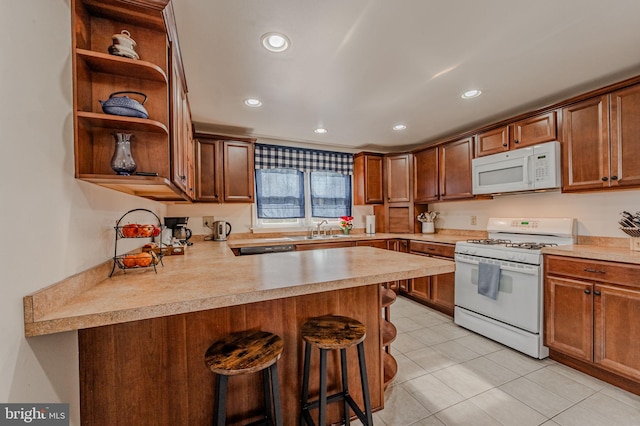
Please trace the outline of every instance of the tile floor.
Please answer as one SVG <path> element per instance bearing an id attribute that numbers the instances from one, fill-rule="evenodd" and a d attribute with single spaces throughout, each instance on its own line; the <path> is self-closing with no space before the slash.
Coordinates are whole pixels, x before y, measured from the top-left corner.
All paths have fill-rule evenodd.
<path id="1" fill-rule="evenodd" d="M 507 425 L 512 426 L 542 425 L 585 426 L 640 425 L 640 397 L 550 360 L 536 360 L 455 325 L 449 317 L 399 296 L 391 309 L 391 319 L 398 331 L 398 336 L 391 346 L 392 352 L 398 363 L 398 374 L 385 393 L 385 409 L 374 414 L 374 424 L 399 426 L 418 425 Z"/>

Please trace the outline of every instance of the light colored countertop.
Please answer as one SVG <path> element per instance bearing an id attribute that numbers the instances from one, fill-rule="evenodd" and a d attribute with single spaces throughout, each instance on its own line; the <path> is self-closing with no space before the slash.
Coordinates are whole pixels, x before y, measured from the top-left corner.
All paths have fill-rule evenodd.
<path id="1" fill-rule="evenodd" d="M 369 247 L 353 247 L 235 257 L 225 242 L 202 241 L 188 248 L 184 256 L 168 256 L 164 258 L 164 267 L 159 266 L 157 274 L 150 270 L 130 270 L 90 285 L 81 283 L 89 279 L 86 274 L 72 277 L 25 297 L 25 336 L 34 336 L 211 309 L 379 283 L 396 280 L 454 272 L 454 262 Z"/>
<path id="2" fill-rule="evenodd" d="M 547 247 L 543 249 L 543 253 L 563 256 L 576 257 L 588 259 L 628 263 L 640 264 L 640 252 L 630 250 L 629 248 L 609 247 L 598 245 L 575 244 L 569 245 L 553 247 Z"/>

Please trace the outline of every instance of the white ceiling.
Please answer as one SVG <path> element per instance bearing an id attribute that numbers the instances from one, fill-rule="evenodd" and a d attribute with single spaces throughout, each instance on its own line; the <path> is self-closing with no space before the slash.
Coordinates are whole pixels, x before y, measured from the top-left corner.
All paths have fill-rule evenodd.
<path id="1" fill-rule="evenodd" d="M 396 151 L 544 106 L 609 83 L 640 74 L 640 0 L 215 0 L 174 0 L 174 5 L 195 128 L 255 137 L 368 150 Z M 270 53 L 261 46 L 260 35 L 273 31 L 285 33 L 291 40 L 291 48 L 283 53 Z M 459 94 L 472 87 L 483 91 L 479 98 L 464 101 Z M 250 97 L 262 99 L 263 106 L 254 110 L 244 105 L 243 100 Z M 408 125 L 401 133 L 390 129 L 399 122 Z M 319 126 L 329 130 L 321 136 L 312 131 Z"/>

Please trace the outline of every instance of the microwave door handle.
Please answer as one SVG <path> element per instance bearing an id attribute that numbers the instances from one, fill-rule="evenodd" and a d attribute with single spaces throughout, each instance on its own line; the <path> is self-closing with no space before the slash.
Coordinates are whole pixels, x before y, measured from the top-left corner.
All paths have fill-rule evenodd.
<path id="1" fill-rule="evenodd" d="M 531 181 L 529 171 L 529 163 L 531 156 L 527 155 L 523 157 L 523 173 L 525 182 L 529 188 L 530 186 L 531 188 Z"/>

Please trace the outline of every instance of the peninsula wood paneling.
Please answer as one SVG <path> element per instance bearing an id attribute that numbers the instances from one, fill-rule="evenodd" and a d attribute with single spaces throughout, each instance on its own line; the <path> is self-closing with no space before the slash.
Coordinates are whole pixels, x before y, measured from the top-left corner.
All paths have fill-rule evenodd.
<path id="1" fill-rule="evenodd" d="M 204 364 L 204 353 L 213 342 L 229 332 L 259 328 L 277 334 L 284 339 L 284 351 L 278 365 L 285 425 L 298 425 L 300 392 L 302 379 L 303 344 L 300 335 L 301 325 L 310 317 L 331 314 L 350 316 L 364 323 L 367 330 L 365 349 L 372 405 L 376 410 L 383 407 L 379 284 L 282 299 L 94 328 L 79 331 L 81 412 L 82 425 L 211 425 L 213 413 L 214 376 Z M 263 390 L 260 373 L 230 377 L 227 402 L 228 424 L 238 424 L 254 420 L 262 412 Z M 358 403 L 362 404 L 355 348 L 348 348 L 350 393 Z M 312 358 L 311 397 L 317 394 L 319 354 L 314 351 Z M 329 383 L 339 384 L 338 356 L 333 354 L 329 358 Z M 331 404 L 330 421 L 339 421 L 342 404 Z"/>

